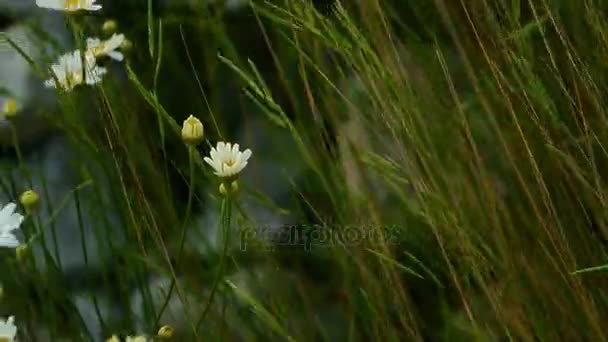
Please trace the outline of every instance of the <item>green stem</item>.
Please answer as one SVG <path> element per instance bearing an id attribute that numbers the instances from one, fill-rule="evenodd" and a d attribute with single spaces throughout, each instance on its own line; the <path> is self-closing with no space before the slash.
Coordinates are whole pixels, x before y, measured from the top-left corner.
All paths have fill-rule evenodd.
<path id="1" fill-rule="evenodd" d="M 15 149 L 18 161 L 19 169 L 25 176 L 29 187 L 31 188 L 33 183 L 32 182 L 31 175 L 29 171 L 25 166 L 24 161 L 19 142 L 18 134 L 16 124 L 15 122 L 11 122 L 11 126 L 12 142 Z"/>
<path id="2" fill-rule="evenodd" d="M 222 200 L 221 213 L 221 220 L 222 232 L 224 239 L 224 245 L 222 254 L 220 260 L 219 270 L 217 276 L 215 280 L 208 300 L 206 304 L 205 308 L 202 313 L 196 324 L 197 330 L 199 329 L 210 308 L 219 284 L 220 280 L 223 276 L 225 261 L 228 251 L 229 244 L 230 238 L 229 234 L 230 230 L 231 210 L 231 199 L 228 195 Z"/>
<path id="3" fill-rule="evenodd" d="M 176 272 L 179 268 L 185 244 L 187 229 L 187 223 L 191 213 L 192 203 L 194 198 L 195 186 L 195 164 L 194 160 L 196 149 L 192 146 L 188 146 L 190 179 L 189 186 L 189 192 L 185 215 L 182 228 L 182 232 L 175 267 Z M 168 292 L 164 302 L 160 309 L 155 322 L 155 327 L 158 327 L 162 316 L 167 307 L 176 284 L 177 280 L 177 273 L 172 279 Z"/>

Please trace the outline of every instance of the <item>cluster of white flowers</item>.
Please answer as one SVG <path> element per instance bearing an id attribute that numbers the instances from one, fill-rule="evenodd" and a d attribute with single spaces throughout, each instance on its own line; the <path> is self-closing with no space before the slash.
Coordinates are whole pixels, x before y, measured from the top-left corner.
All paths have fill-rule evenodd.
<path id="1" fill-rule="evenodd" d="M 115 51 L 126 41 L 123 34 L 114 34 L 110 39 L 103 41 L 97 38 L 88 38 L 86 51 L 77 50 L 60 56 L 57 62 L 49 67 L 53 77 L 44 82 L 46 86 L 60 88 L 68 91 L 81 84 L 93 85 L 101 81 L 107 70 L 97 65 L 97 59 L 106 56 L 118 61 L 122 61 L 124 57 L 121 52 Z M 0 208 L 0 247 L 16 248 L 18 252 L 21 244 L 14 233 L 20 227 L 24 220 L 24 216 L 16 212 L 17 205 L 11 202 Z M 35 0 L 38 7 L 71 12 L 82 10 L 96 11 L 102 9 L 101 5 L 95 4 L 96 0 Z M 0 319 L 0 341 L 14 342 L 17 334 L 17 328 L 14 322 L 15 318 L 12 316 L 5 320 Z M 14 115 L 18 109 L 18 105 L 15 99 L 0 96 L 0 121 L 6 116 Z M 26 209 L 37 202 L 37 195 L 32 192 L 25 192 L 21 199 Z M 145 341 L 145 337 L 129 337 L 126 341 Z"/>
<path id="2" fill-rule="evenodd" d="M 14 248 L 19 246 L 19 242 L 14 233 L 14 231 L 20 227 L 24 219 L 24 216 L 15 212 L 16 207 L 16 203 L 9 203 L 0 210 L 0 247 Z M 0 341 L 14 342 L 17 332 L 17 328 L 14 323 L 14 317 L 12 316 L 5 320 L 0 319 Z"/>
<path id="3" fill-rule="evenodd" d="M 107 40 L 103 40 L 93 37 L 87 39 L 85 51 L 77 50 L 60 56 L 58 62 L 50 66 L 52 76 L 44 83 L 48 87 L 60 88 L 66 91 L 70 91 L 75 87 L 82 84 L 91 85 L 99 83 L 107 72 L 106 68 L 97 65 L 97 59 L 101 58 L 106 56 L 117 61 L 122 61 L 124 58 L 123 54 L 117 50 L 125 43 L 125 36 L 122 34 L 113 34 L 113 36 Z M 35 0 L 38 7 L 69 12 L 74 12 L 83 10 L 96 11 L 102 9 L 102 5 L 96 4 L 96 0 Z"/>
<path id="4" fill-rule="evenodd" d="M 59 61 L 51 66 L 51 70 L 53 75 L 51 79 L 45 81 L 45 86 L 50 87 L 62 88 L 63 90 L 70 91 L 76 86 L 84 83 L 89 85 L 93 85 L 101 81 L 103 76 L 107 71 L 106 69 L 97 65 L 96 60 L 93 55 L 87 52 L 83 54 L 79 49 L 59 57 Z"/>
<path id="5" fill-rule="evenodd" d="M 87 38 L 85 51 L 77 50 L 60 56 L 58 62 L 50 66 L 52 77 L 45 81 L 45 86 L 59 88 L 69 92 L 80 84 L 94 85 L 101 81 L 108 70 L 97 64 L 97 59 L 107 57 L 117 61 L 123 61 L 124 55 L 118 49 L 127 43 L 124 34 L 115 34 L 107 40 L 103 41 L 97 38 Z M 224 181 L 229 182 L 232 190 L 238 188 L 236 180 L 239 174 L 247 165 L 253 153 L 249 148 L 241 152 L 239 145 L 221 141 L 211 149 L 209 157 L 205 157 L 204 161 L 214 169 L 214 173 L 222 180 L 219 192 L 226 193 Z M 10 202 L 0 210 L 0 247 L 15 248 L 19 246 L 19 242 L 13 232 L 21 226 L 25 216 L 15 212 L 16 204 Z M 95 4 L 96 0 L 36 0 L 36 4 L 40 7 L 71 12 L 83 10 L 96 11 L 102 9 L 101 5 Z M 203 139 L 203 127 L 199 120 L 191 116 L 185 122 L 182 131 L 182 137 L 187 144 L 196 145 Z M 0 320 L 0 341 L 14 342 L 17 330 L 12 316 L 5 321 Z M 12 102 L 3 102 L 1 107 L 2 113 L 15 111 L 16 104 Z M 128 342 L 144 342 L 148 340 L 145 336 L 129 336 L 124 339 Z M 171 337 L 173 330 L 163 326 L 159 332 L 159 336 Z M 106 340 L 113 342 L 121 340 L 115 335 Z M 22 203 L 27 202 L 22 199 Z"/>

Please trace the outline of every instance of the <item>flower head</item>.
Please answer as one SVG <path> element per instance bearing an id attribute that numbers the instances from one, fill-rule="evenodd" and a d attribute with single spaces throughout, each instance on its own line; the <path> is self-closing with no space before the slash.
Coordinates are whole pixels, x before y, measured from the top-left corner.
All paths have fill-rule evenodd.
<path id="1" fill-rule="evenodd" d="M 14 234 L 14 230 L 20 227 L 24 219 L 24 216 L 18 213 L 15 213 L 16 205 L 15 203 L 9 203 L 0 210 L 0 247 L 5 247 L 14 248 L 18 246 L 19 242 Z"/>
<path id="2" fill-rule="evenodd" d="M 157 334 L 159 338 L 164 339 L 170 339 L 173 337 L 174 333 L 174 329 L 172 326 L 168 325 L 164 325 L 159 329 L 158 334 Z"/>
<path id="3" fill-rule="evenodd" d="M 34 210 L 38 207 L 40 200 L 40 198 L 38 194 L 32 190 L 27 190 L 22 193 L 20 197 L 20 201 L 23 206 L 26 210 L 26 211 L 30 212 Z"/>
<path id="4" fill-rule="evenodd" d="M 190 115 L 183 123 L 181 134 L 182 134 L 182 139 L 185 143 L 195 145 L 199 143 L 203 139 L 204 133 L 204 129 L 203 125 L 200 120 L 192 115 Z"/>
<path id="5" fill-rule="evenodd" d="M 96 11 L 101 9 L 103 7 L 99 4 L 95 4 L 96 0 L 36 0 L 36 4 L 38 7 L 71 12 L 82 10 Z"/>
<path id="6" fill-rule="evenodd" d="M 239 145 L 237 144 L 232 145 L 232 143 L 218 142 L 216 148 L 211 148 L 210 157 L 205 157 L 204 159 L 209 165 L 213 167 L 217 176 L 224 178 L 231 178 L 236 176 L 248 165 L 248 160 L 252 154 L 251 150 L 247 148 L 244 152 L 239 151 Z"/>
<path id="7" fill-rule="evenodd" d="M 14 342 L 17 332 L 17 328 L 14 323 L 14 318 L 15 317 L 11 316 L 5 321 L 0 319 L 0 341 Z"/>
<path id="8" fill-rule="evenodd" d="M 121 47 L 125 39 L 124 34 L 113 34 L 108 40 L 102 41 L 97 38 L 87 38 L 87 50 L 91 52 L 94 57 L 98 58 L 103 56 L 107 56 L 117 61 L 121 61 L 125 58 L 122 53 L 115 50 Z"/>
<path id="9" fill-rule="evenodd" d="M 44 83 L 48 87 L 59 87 L 67 91 L 71 90 L 76 86 L 85 83 L 89 85 L 95 84 L 101 81 L 103 75 L 108 71 L 104 68 L 96 65 L 95 57 L 90 53 L 86 52 L 83 57 L 81 50 L 77 50 L 59 57 L 58 63 L 51 66 L 51 69 L 55 77 L 48 80 Z"/>
<path id="10" fill-rule="evenodd" d="M 107 34 L 110 34 L 115 32 L 118 26 L 117 22 L 114 20 L 108 20 L 104 22 L 102 26 L 102 31 Z"/>

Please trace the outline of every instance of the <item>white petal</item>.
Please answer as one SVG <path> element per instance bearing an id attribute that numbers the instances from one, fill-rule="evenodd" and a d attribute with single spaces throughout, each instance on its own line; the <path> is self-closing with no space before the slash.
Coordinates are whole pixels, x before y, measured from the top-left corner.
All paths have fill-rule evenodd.
<path id="1" fill-rule="evenodd" d="M 247 161 L 252 155 L 252 151 L 250 149 L 246 149 L 242 154 L 242 160 Z"/>
<path id="2" fill-rule="evenodd" d="M 120 52 L 116 51 L 111 51 L 107 53 L 108 56 L 113 59 L 120 62 L 121 61 L 124 59 L 124 55 Z"/>
<path id="3" fill-rule="evenodd" d="M 212 159 L 208 157 L 204 157 L 204 161 L 212 167 L 215 168 L 215 164 L 213 160 Z"/>
<path id="4" fill-rule="evenodd" d="M 0 234 L 0 247 L 15 248 L 20 244 L 19 242 L 14 235 L 9 233 L 10 234 Z M 0 325 L 0 333 L 2 330 L 2 325 Z M 1 333 L 0 336 L 2 336 Z"/>
<path id="5" fill-rule="evenodd" d="M 210 158 L 213 162 L 215 164 L 209 164 L 213 166 L 217 164 L 218 159 L 219 159 L 217 150 L 214 148 L 212 148 L 210 152 Z"/>
<path id="6" fill-rule="evenodd" d="M 36 0 L 36 5 L 39 7 L 53 9 L 63 9 L 63 4 L 61 1 L 55 0 Z"/>
<path id="7" fill-rule="evenodd" d="M 240 164 L 235 167 L 235 173 L 239 173 L 247 166 L 248 162 L 244 162 Z"/>
<path id="8" fill-rule="evenodd" d="M 88 38 L 87 41 L 87 49 L 89 49 L 96 48 L 101 42 L 99 38 Z"/>
<path id="9" fill-rule="evenodd" d="M 3 222 L 0 222 L 0 234 L 10 233 L 11 232 L 19 228 L 25 218 L 21 215 L 17 214 L 17 215 L 12 216 L 7 220 Z"/>
<path id="10" fill-rule="evenodd" d="M 2 223 L 0 223 L 0 225 L 2 232 L 11 231 L 12 231 L 20 227 L 20 226 L 23 222 L 25 217 L 21 214 L 15 213 L 7 220 Z"/>
<path id="11" fill-rule="evenodd" d="M 7 220 L 14 212 L 16 208 L 16 204 L 11 202 L 11 203 L 6 204 L 0 211 L 0 224 L 1 224 Z"/>
<path id="12" fill-rule="evenodd" d="M 225 143 L 223 142 L 218 142 L 217 144 L 217 148 L 216 148 L 217 150 L 220 154 L 220 156 L 223 155 L 223 154 L 225 150 Z"/>
<path id="13" fill-rule="evenodd" d="M 123 42 L 124 42 L 125 38 L 124 34 L 114 34 L 106 43 L 107 49 L 110 50 L 115 50 L 119 48 Z"/>
<path id="14" fill-rule="evenodd" d="M 224 155 L 224 159 L 229 159 L 231 155 L 232 147 L 232 143 L 226 143 L 225 146 Z"/>

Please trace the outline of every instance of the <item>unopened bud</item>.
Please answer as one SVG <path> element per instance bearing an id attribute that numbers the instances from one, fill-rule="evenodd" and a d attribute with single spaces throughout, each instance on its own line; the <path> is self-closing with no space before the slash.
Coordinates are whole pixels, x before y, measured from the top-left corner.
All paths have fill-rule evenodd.
<path id="1" fill-rule="evenodd" d="M 32 190 L 28 190 L 24 192 L 23 192 L 20 197 L 20 201 L 24 208 L 25 208 L 26 212 L 30 213 L 35 210 L 38 206 L 40 201 L 40 198 L 38 194 Z"/>
<path id="2" fill-rule="evenodd" d="M 191 115 L 183 122 L 182 130 L 181 135 L 182 133 L 182 139 L 186 144 L 195 145 L 201 142 L 203 138 L 204 134 L 204 130 L 202 122 L 197 118 Z"/>
<path id="3" fill-rule="evenodd" d="M 225 196 L 229 195 L 228 194 L 228 190 L 226 188 L 225 183 L 221 183 L 219 187 L 219 193 Z"/>
<path id="4" fill-rule="evenodd" d="M 232 193 L 234 193 L 238 192 L 239 188 L 238 183 L 236 180 L 231 183 L 231 189 Z"/>
<path id="5" fill-rule="evenodd" d="M 239 189 L 238 182 L 235 180 L 230 183 L 230 187 L 228 188 L 226 184 L 226 182 L 222 182 L 219 187 L 219 191 L 221 195 L 227 196 L 234 193 L 238 192 Z"/>
<path id="6" fill-rule="evenodd" d="M 160 337 L 162 339 L 170 339 L 172 338 L 174 333 L 174 329 L 173 327 L 169 325 L 165 325 L 160 328 L 158 332 L 158 337 Z"/>
<path id="7" fill-rule="evenodd" d="M 123 52 L 129 52 L 133 47 L 133 43 L 129 40 L 126 37 L 121 44 L 120 47 Z"/>
<path id="8" fill-rule="evenodd" d="M 106 34 L 110 35 L 116 32 L 118 25 L 116 21 L 114 20 L 109 20 L 105 21 L 102 27 L 102 31 Z"/>

